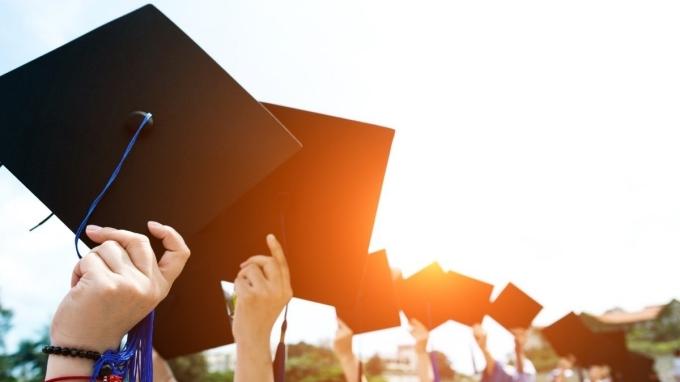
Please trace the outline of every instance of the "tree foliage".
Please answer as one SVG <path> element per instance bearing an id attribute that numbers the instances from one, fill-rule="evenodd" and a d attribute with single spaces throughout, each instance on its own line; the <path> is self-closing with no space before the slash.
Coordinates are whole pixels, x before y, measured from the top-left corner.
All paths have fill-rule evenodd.
<path id="1" fill-rule="evenodd" d="M 344 376 L 341 367 L 331 349 L 315 346 L 303 342 L 288 346 L 288 354 L 286 366 L 286 376 L 287 380 L 303 382 L 345 382 Z"/>

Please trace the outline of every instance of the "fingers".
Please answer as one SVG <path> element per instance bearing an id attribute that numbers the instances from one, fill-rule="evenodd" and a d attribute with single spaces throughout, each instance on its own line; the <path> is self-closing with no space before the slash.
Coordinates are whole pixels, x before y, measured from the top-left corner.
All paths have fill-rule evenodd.
<path id="1" fill-rule="evenodd" d="M 258 255 L 249 258 L 244 262 L 240 265 L 241 269 L 251 265 L 257 265 L 263 270 L 265 278 L 274 282 L 280 284 L 282 276 L 277 261 L 270 256 Z"/>
<path id="2" fill-rule="evenodd" d="M 273 258 L 276 260 L 279 266 L 283 281 L 285 286 L 290 287 L 290 275 L 288 265 L 283 249 L 280 244 L 276 238 L 273 234 L 269 234 L 266 239 Z"/>
<path id="3" fill-rule="evenodd" d="M 131 272 L 136 269 L 124 248 L 117 242 L 109 240 L 91 250 L 99 255 L 99 256 L 113 272 L 122 275 L 127 275 Z"/>
<path id="4" fill-rule="evenodd" d="M 161 273 L 166 280 L 171 283 L 179 276 L 190 256 L 190 251 L 183 238 L 176 230 L 169 226 L 160 224 L 156 222 L 150 221 L 148 225 L 149 232 L 156 238 L 161 239 L 166 251 L 158 262 L 158 266 Z"/>
<path id="5" fill-rule="evenodd" d="M 417 329 L 425 329 L 425 327 L 423 323 L 418 320 L 414 318 L 413 317 L 410 321 L 411 326 Z"/>
<path id="6" fill-rule="evenodd" d="M 246 302 L 250 300 L 255 288 L 250 281 L 243 275 L 239 274 L 234 282 L 234 297 L 238 296 L 237 297 L 239 301 L 244 301 Z M 238 307 L 243 305 L 243 303 L 237 303 L 235 306 L 236 309 L 240 309 Z"/>
<path id="7" fill-rule="evenodd" d="M 79 261 L 80 279 L 89 275 L 92 279 L 100 281 L 102 280 L 112 273 L 112 272 L 105 263 L 99 256 L 96 252 L 90 252 Z"/>
<path id="8" fill-rule="evenodd" d="M 155 266 L 156 262 L 155 256 L 151 248 L 148 237 L 140 234 L 108 227 L 103 228 L 91 225 L 85 230 L 89 238 L 98 243 L 103 243 L 110 240 L 118 242 L 127 252 L 132 261 L 137 268 L 139 270 L 147 276 L 151 276 Z"/>
<path id="9" fill-rule="evenodd" d="M 239 273 L 237 277 L 246 279 L 254 289 L 261 290 L 267 287 L 266 286 L 267 282 L 263 273 L 260 267 L 254 264 L 244 267 Z"/>

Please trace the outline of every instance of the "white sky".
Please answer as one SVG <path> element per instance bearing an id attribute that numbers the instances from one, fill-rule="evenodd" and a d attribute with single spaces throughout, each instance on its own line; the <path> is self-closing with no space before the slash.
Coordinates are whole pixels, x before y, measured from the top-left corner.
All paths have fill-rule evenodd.
<path id="1" fill-rule="evenodd" d="M 547 306 L 536 322 L 544 325 L 571 310 L 600 312 L 614 306 L 634 309 L 680 297 L 680 128 L 680 3 L 673 1 L 410 1 L 159 1 L 155 3 L 258 99 L 383 125 L 397 129 L 371 249 L 387 248 L 391 263 L 410 274 L 436 258 L 446 266 L 501 286 L 511 279 Z M 74 259 L 70 232 L 55 219 L 31 235 L 26 230 L 50 213 L 4 169 L 0 171 L 0 299 L 17 312 L 10 344 L 43 326 L 66 289 Z M 144 3 L 140 2 L 44 1 L 0 0 L 0 73 L 4 73 Z M 295 303 L 289 338 L 319 342 L 333 335 L 332 309 L 308 303 Z M 469 332 L 452 324 L 436 333 L 433 347 L 446 350 L 463 371 L 469 368 Z M 410 339 L 402 329 L 359 338 L 361 352 L 389 351 Z M 488 321 L 495 352 L 502 357 L 512 346 L 508 335 Z"/>

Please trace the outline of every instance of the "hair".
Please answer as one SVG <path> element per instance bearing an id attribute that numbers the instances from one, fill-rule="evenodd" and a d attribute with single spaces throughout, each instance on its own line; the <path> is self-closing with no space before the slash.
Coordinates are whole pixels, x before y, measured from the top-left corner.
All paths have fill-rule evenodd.
<path id="1" fill-rule="evenodd" d="M 677 348 L 674 353 L 675 357 L 680 357 L 680 348 Z"/>

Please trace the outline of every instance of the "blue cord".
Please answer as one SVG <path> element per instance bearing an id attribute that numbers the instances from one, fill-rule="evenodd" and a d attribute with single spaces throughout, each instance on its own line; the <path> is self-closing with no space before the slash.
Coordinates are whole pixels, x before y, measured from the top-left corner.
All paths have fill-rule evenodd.
<path id="1" fill-rule="evenodd" d="M 129 382 L 153 382 L 152 356 L 153 325 L 155 313 L 152 311 L 128 333 L 124 349 L 108 349 L 95 364 L 91 378 L 93 382 L 97 379 L 102 369 L 106 365 L 110 366 L 113 374 L 123 377 Z M 120 172 L 125 161 L 129 155 L 143 129 L 152 119 L 152 113 L 144 113 L 144 118 L 126 147 L 118 163 L 101 192 L 97 196 L 90 205 L 86 214 L 75 233 L 74 243 L 78 257 L 82 258 L 78 247 L 78 243 L 94 211 L 116 179 Z"/>
<path id="2" fill-rule="evenodd" d="M 142 130 L 152 118 L 152 113 L 144 113 L 145 116 L 128 144 L 119 161 L 119 162 L 102 190 L 91 204 L 85 216 L 81 222 L 75 234 L 75 245 L 77 254 L 79 258 L 83 258 L 79 251 L 78 243 L 94 211 L 104 196 L 116 179 L 124 163 L 135 144 Z"/>

